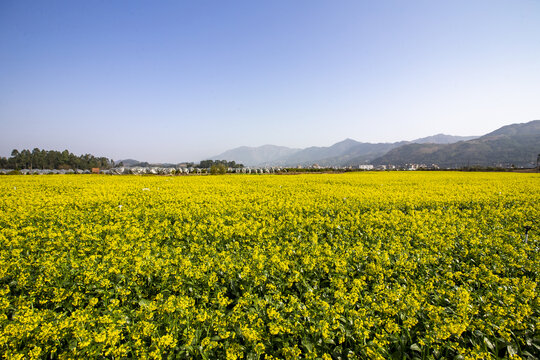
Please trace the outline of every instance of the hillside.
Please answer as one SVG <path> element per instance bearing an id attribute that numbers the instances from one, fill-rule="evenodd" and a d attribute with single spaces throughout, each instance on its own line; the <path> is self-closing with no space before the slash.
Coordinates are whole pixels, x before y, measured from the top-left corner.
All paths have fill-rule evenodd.
<path id="1" fill-rule="evenodd" d="M 494 131 L 476 139 L 449 144 L 407 144 L 392 150 L 386 154 L 373 160 L 373 164 L 378 165 L 390 164 L 395 165 L 403 165 L 412 163 L 429 165 L 436 164 L 441 167 L 484 166 L 506 166 L 531 167 L 535 165 L 537 156 L 540 152 L 540 120 L 535 120 L 527 123 L 508 125 Z"/>
<path id="2" fill-rule="evenodd" d="M 247 147 L 245 146 L 233 149 L 211 158 L 214 160 L 220 159 L 231 160 L 241 163 L 247 166 L 309 166 L 315 164 L 322 166 L 351 166 L 368 163 L 372 160 L 385 154 L 389 151 L 410 142 L 402 141 L 391 143 L 365 143 L 348 138 L 328 147 L 310 147 L 303 149 L 295 149 L 271 145 L 267 145 L 259 147 Z M 474 137 L 463 137 L 439 134 L 433 136 L 414 140 L 411 142 L 442 143 L 449 143 L 465 139 L 469 139 Z"/>
<path id="3" fill-rule="evenodd" d="M 514 165 L 520 167 L 534 166 L 536 162 L 536 157 L 540 151 L 540 119 L 522 124 L 514 124 L 506 126 L 480 137 L 467 136 L 469 137 L 439 134 L 410 141 L 402 141 L 391 143 L 371 143 L 359 142 L 349 138 L 327 147 L 310 147 L 303 149 L 296 149 L 272 145 L 266 145 L 258 147 L 241 147 L 227 151 L 211 158 L 215 160 L 222 159 L 233 161 L 249 166 L 309 166 L 315 164 L 322 166 L 357 166 L 361 164 L 369 164 L 380 165 L 390 164 L 399 166 L 412 163 L 429 165 L 436 164 L 442 167 L 483 166 L 507 166 Z"/>
<path id="4" fill-rule="evenodd" d="M 122 160 L 118 160 L 117 163 L 121 163 L 125 166 L 137 166 L 143 162 L 133 159 L 124 159 Z"/>
<path id="5" fill-rule="evenodd" d="M 210 160 L 220 160 L 235 161 L 246 166 L 257 166 L 257 165 L 274 163 L 278 159 L 289 156 L 301 150 L 299 149 L 295 149 L 282 146 L 270 145 L 265 145 L 257 147 L 250 147 L 244 146 L 229 150 L 216 156 L 211 157 Z"/>
<path id="6" fill-rule="evenodd" d="M 443 134 L 437 134 L 432 136 L 421 138 L 414 140 L 413 143 L 424 144 L 424 143 L 447 144 L 455 143 L 461 141 L 466 141 L 474 139 L 479 137 L 473 136 L 455 136 Z"/>
<path id="7" fill-rule="evenodd" d="M 311 147 L 304 149 L 286 157 L 276 160 L 276 163 L 282 165 L 294 166 L 299 165 L 311 165 L 314 163 L 318 163 L 325 166 L 332 165 L 332 163 L 336 163 L 339 161 L 325 161 L 326 159 L 339 158 L 349 153 L 361 143 L 351 139 L 346 139 L 329 147 Z"/>

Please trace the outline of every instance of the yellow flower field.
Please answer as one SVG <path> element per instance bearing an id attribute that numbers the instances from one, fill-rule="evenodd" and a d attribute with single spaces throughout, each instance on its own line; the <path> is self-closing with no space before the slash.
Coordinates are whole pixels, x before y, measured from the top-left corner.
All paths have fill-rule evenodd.
<path id="1" fill-rule="evenodd" d="M 188 176 L 179 177 L 70 175 L 0 177 L 0 355 L 7 359 L 91 358 L 216 359 L 366 359 L 515 358 L 532 359 L 540 357 L 540 234 L 540 176 L 536 174 L 424 172 L 377 172 L 348 174 Z"/>

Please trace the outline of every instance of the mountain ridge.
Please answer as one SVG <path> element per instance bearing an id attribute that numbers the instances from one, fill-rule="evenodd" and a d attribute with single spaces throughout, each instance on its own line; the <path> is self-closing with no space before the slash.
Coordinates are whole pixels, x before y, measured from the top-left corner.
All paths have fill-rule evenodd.
<path id="1" fill-rule="evenodd" d="M 274 160 L 274 159 L 294 154 L 296 152 L 302 149 L 298 149 L 268 144 L 257 147 L 253 147 L 243 146 L 228 150 L 216 156 L 210 157 L 210 160 L 224 160 L 233 161 L 249 166 L 265 164 Z"/>
<path id="2" fill-rule="evenodd" d="M 468 139 L 477 138 L 472 136 L 465 137 L 441 134 L 437 134 L 432 136 L 409 141 L 401 141 L 390 143 L 374 143 L 360 142 L 350 138 L 345 139 L 327 147 L 321 146 L 313 146 L 302 149 L 271 145 L 265 145 L 258 147 L 249 147 L 243 146 L 232 149 L 210 158 L 212 160 L 223 160 L 234 161 L 249 166 L 307 166 L 315 164 L 322 166 L 348 166 L 368 163 L 370 161 L 378 157 L 383 155 L 389 151 L 402 145 L 419 141 L 426 143 L 440 141 L 444 143 L 448 143 L 454 141 L 462 141 Z M 281 153 L 277 154 L 278 148 Z"/>
<path id="3" fill-rule="evenodd" d="M 482 167 L 501 166 L 534 167 L 540 150 L 540 120 L 535 120 L 525 123 L 517 123 L 503 126 L 482 136 L 460 136 L 446 135 L 441 133 L 409 141 L 375 143 L 359 142 L 349 137 L 330 146 L 314 146 L 301 149 L 268 144 L 257 147 L 241 146 L 224 152 L 208 159 L 234 161 L 250 167 L 263 167 L 272 166 L 289 167 L 317 165 L 327 167 L 339 166 L 344 167 L 351 166 L 355 167 L 363 164 L 404 166 L 408 164 L 422 164 L 430 167 L 435 164 L 443 168 L 455 168 L 467 166 L 478 166 Z M 125 159 L 123 164 L 129 166 L 147 164 L 131 159 Z M 168 166 L 175 166 L 170 164 L 158 164 Z"/>
<path id="4" fill-rule="evenodd" d="M 479 166 L 483 167 L 494 166 L 507 166 L 528 167 L 534 166 L 540 150 L 540 120 L 534 120 L 529 122 L 507 125 L 475 139 L 449 144 L 407 144 L 397 149 L 394 149 L 372 161 L 373 165 L 385 165 L 390 164 L 400 166 L 407 164 L 424 164 L 428 166 L 435 164 L 443 168 L 455 168 L 467 166 Z"/>
<path id="5" fill-rule="evenodd" d="M 417 144 L 426 143 L 446 144 L 455 143 L 461 141 L 466 141 L 478 138 L 478 136 L 460 136 L 448 135 L 441 133 L 438 134 L 418 139 L 411 141 L 414 143 L 419 143 Z"/>
<path id="6" fill-rule="evenodd" d="M 436 164 L 442 167 L 481 166 L 497 166 L 502 164 L 520 166 L 530 166 L 537 160 L 533 159 L 540 150 L 540 120 L 534 120 L 526 123 L 518 123 L 507 125 L 481 136 L 461 136 L 447 135 L 441 133 L 409 141 L 401 141 L 390 143 L 373 143 L 361 142 L 348 138 L 327 147 L 314 146 L 301 149 L 272 145 L 265 145 L 261 147 L 240 147 L 232 149 L 211 158 L 216 160 L 220 159 L 242 163 L 247 166 L 310 166 L 316 164 L 322 166 L 357 166 L 362 164 L 387 165 L 424 164 L 428 166 Z"/>

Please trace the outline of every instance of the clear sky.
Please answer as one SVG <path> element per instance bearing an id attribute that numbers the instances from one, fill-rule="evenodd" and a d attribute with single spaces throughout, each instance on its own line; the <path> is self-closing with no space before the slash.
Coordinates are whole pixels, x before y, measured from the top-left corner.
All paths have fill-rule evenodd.
<path id="1" fill-rule="evenodd" d="M 272 144 L 294 147 L 327 146 L 347 138 L 369 142 L 409 140 L 442 132 L 454 135 L 481 135 L 504 125 L 540 119 L 540 0 L 394 1 L 327 0 L 165 1 L 45 1 L 1 0 L 0 5 L 0 155 L 9 156 L 12 148 L 68 149 L 76 154 L 89 153 L 112 158 L 170 162 L 197 161 L 241 145 L 254 146 Z"/>

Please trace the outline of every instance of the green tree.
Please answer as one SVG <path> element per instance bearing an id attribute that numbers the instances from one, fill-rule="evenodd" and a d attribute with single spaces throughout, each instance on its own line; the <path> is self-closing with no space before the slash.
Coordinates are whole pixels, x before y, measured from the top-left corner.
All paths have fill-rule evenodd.
<path id="1" fill-rule="evenodd" d="M 37 168 L 42 167 L 41 160 L 41 153 L 40 149 L 36 148 L 35 147 L 32 151 L 31 155 L 32 163 L 32 167 L 33 167 Z"/>
<path id="2" fill-rule="evenodd" d="M 212 160 L 202 160 L 197 167 L 200 168 L 210 168 L 214 165 L 214 161 Z"/>
<path id="3" fill-rule="evenodd" d="M 214 175 L 221 174 L 225 174 L 227 171 L 227 169 L 225 165 L 220 163 L 221 164 L 216 164 L 211 166 L 210 169 L 210 174 Z"/>
<path id="4" fill-rule="evenodd" d="M 18 167 L 17 158 L 18 160 L 19 155 L 19 151 L 17 149 L 13 149 L 11 153 L 11 157 L 14 159 L 14 166 L 16 170 Z"/>
<path id="5" fill-rule="evenodd" d="M 32 168 L 31 157 L 31 153 L 29 150 L 25 149 L 23 149 L 20 154 L 20 157 L 24 168 Z"/>

